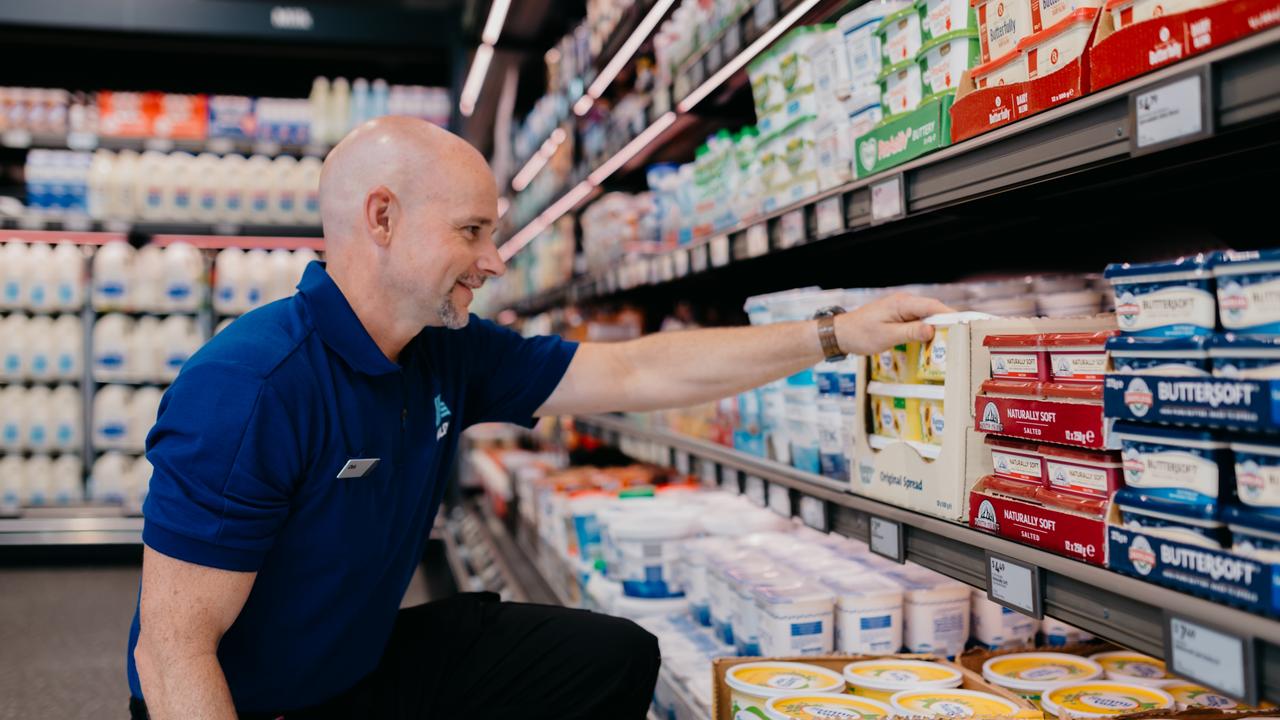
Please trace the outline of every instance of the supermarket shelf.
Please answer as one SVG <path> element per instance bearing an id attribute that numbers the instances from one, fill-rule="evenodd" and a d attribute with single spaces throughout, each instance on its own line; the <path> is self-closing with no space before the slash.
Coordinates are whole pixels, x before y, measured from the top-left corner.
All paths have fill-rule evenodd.
<path id="1" fill-rule="evenodd" d="M 206 152 L 223 155 L 233 153 L 248 155 L 257 154 L 274 157 L 284 155 L 299 157 L 307 156 L 324 157 L 331 147 L 327 145 L 294 145 L 246 139 L 219 138 L 201 139 L 135 138 L 101 136 L 91 133 L 32 133 L 21 130 L 10 130 L 0 134 L 0 147 L 15 149 L 28 149 L 32 148 L 89 151 L 97 149 L 170 152 L 181 151 L 195 154 Z"/>
<path id="2" fill-rule="evenodd" d="M 0 519 L 0 546 L 36 546 L 141 545 L 142 517 L 129 517 L 120 507 L 83 507 L 79 508 L 35 508 L 24 510 L 21 517 Z"/>
<path id="3" fill-rule="evenodd" d="M 553 289 L 510 306 L 522 314 L 538 313 L 565 300 L 580 301 L 607 296 L 636 287 L 660 284 L 734 262 L 780 253 L 819 241 L 854 242 L 870 231 L 1006 192 L 1027 189 L 1101 167 L 1150 171 L 1132 152 L 1130 95 L 1179 75 L 1206 68 L 1211 72 L 1214 125 L 1220 133 L 1267 121 L 1280 121 L 1280 27 L 1272 29 L 965 141 L 872 176 L 854 181 L 759 217 L 688 246 L 599 275 L 579 277 L 567 286 Z M 871 187 L 896 180 L 902 183 L 905 201 L 902 216 L 883 223 L 872 214 Z M 1211 139 L 1197 141 L 1192 147 L 1210 148 Z M 657 150 L 646 146 L 637 156 Z M 660 145 L 666 137 L 656 137 L 653 144 Z"/>
<path id="4" fill-rule="evenodd" d="M 986 586 L 986 552 L 995 553 L 1039 567 L 1044 581 L 1044 612 L 1101 637 L 1157 657 L 1164 657 L 1164 618 L 1166 612 L 1225 628 L 1257 642 L 1257 664 L 1262 670 L 1261 695 L 1272 700 L 1280 699 L 1280 621 L 1239 610 L 993 536 L 965 526 L 852 494 L 847 483 L 807 473 L 776 462 L 738 452 L 733 449 L 659 429 L 648 429 L 617 416 L 594 416 L 577 419 L 580 428 L 640 459 L 670 465 L 674 452 L 676 468 L 691 467 L 694 459 L 715 465 L 718 481 L 735 485 L 739 474 L 788 488 L 793 511 L 798 510 L 796 496 L 816 498 L 824 503 L 831 530 L 867 541 L 872 516 L 901 524 L 905 558 L 983 590 Z"/>
<path id="5" fill-rule="evenodd" d="M 597 62 L 600 71 L 572 106 L 575 115 L 584 116 L 602 95 L 675 7 L 675 0 L 654 0 L 636 3 L 631 6 L 605 46 Z"/>
<path id="6" fill-rule="evenodd" d="M 451 510 L 444 522 L 443 536 L 448 562 L 461 591 L 489 591 L 499 593 L 504 600 L 537 603 L 556 603 L 558 599 L 551 586 L 539 573 L 534 564 L 502 523 L 492 513 L 481 498 L 466 501 Z"/>
<path id="7" fill-rule="evenodd" d="M 57 218 L 33 216 L 25 216 L 20 218 L 7 217 L 0 220 L 0 229 L 18 231 L 36 239 L 47 238 L 51 241 L 66 239 L 91 244 L 100 244 L 131 235 L 148 237 L 177 235 L 202 237 L 221 236 L 238 239 L 285 238 L 322 238 L 322 228 L 318 226 L 271 225 L 235 223 L 193 223 L 170 221 L 100 221 L 82 217 Z M 20 233 L 11 233 L 16 237 L 21 237 Z"/>

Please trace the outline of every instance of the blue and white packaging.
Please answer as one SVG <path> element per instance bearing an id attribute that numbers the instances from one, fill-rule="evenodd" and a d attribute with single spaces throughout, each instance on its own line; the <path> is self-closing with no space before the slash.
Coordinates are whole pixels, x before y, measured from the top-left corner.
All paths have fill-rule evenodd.
<path id="1" fill-rule="evenodd" d="M 1215 377 L 1258 380 L 1280 379 L 1280 336 L 1247 336 L 1234 333 L 1226 333 L 1213 336 L 1208 342 L 1208 352 L 1212 365 L 1212 372 Z"/>
<path id="2" fill-rule="evenodd" d="M 1122 488 L 1112 497 L 1119 510 L 1124 528 L 1203 547 L 1218 548 L 1226 546 L 1226 525 L 1218 518 L 1218 504 L 1194 504 L 1169 501 L 1165 498 L 1134 488 Z"/>
<path id="3" fill-rule="evenodd" d="M 1280 563 L 1280 512 L 1265 512 L 1239 505 L 1231 505 L 1224 510 L 1223 514 L 1232 536 L 1232 550 L 1238 554 L 1250 557 L 1273 564 Z"/>
<path id="4" fill-rule="evenodd" d="M 1260 251 L 1225 251 L 1213 254 L 1212 272 L 1216 280 L 1219 316 L 1223 329 L 1239 333 L 1280 335 L 1280 248 Z"/>
<path id="5" fill-rule="evenodd" d="M 1135 264 L 1126 263 L 1108 265 L 1104 276 L 1113 285 L 1118 326 L 1126 334 L 1153 337 L 1181 337 L 1213 334 L 1217 321 L 1217 314 L 1210 260 L 1205 254 L 1200 254 L 1166 262 Z"/>
<path id="6" fill-rule="evenodd" d="M 255 125 L 253 98 L 242 96 L 214 95 L 208 99 L 208 126 L 207 133 L 209 138 L 226 138 L 238 140 L 247 140 L 252 138 Z"/>
<path id="7" fill-rule="evenodd" d="M 1209 337 L 1201 335 L 1179 338 L 1153 338 L 1122 335 L 1107 339 L 1106 347 L 1115 373 L 1125 374 L 1147 374 L 1164 376 L 1205 377 L 1210 375 L 1207 345 Z"/>
<path id="8" fill-rule="evenodd" d="M 1219 439 L 1209 431 L 1121 422 L 1116 422 L 1113 435 L 1121 441 L 1125 484 L 1127 488 L 1162 502 L 1215 507 L 1209 516 L 1216 515 L 1216 505 L 1219 500 L 1234 497 L 1234 475 L 1228 443 Z"/>
<path id="9" fill-rule="evenodd" d="M 1280 390 L 1275 381 L 1246 380 L 1206 377 L 1165 377 L 1147 374 L 1126 375 L 1113 373 L 1104 379 L 1104 410 L 1107 417 L 1149 423 L 1156 422 L 1251 430 L 1273 430 L 1280 427 L 1280 391 L 1273 401 L 1273 391 Z"/>
<path id="10" fill-rule="evenodd" d="M 818 391 L 813 371 L 808 369 L 787 378 L 785 388 L 786 430 L 790 446 L 790 464 L 797 469 L 816 474 L 821 472 L 818 409 Z"/>
<path id="11" fill-rule="evenodd" d="M 1234 468 L 1238 498 L 1241 503 L 1253 509 L 1271 509 L 1280 514 L 1280 444 L 1264 444 L 1260 441 L 1231 442 L 1230 446 L 1234 459 Z M 1279 439 L 1271 442 L 1280 443 Z"/>
<path id="12" fill-rule="evenodd" d="M 823 476 L 839 480 L 848 480 L 848 472 L 845 455 L 839 373 L 841 365 L 836 362 L 824 361 L 815 367 L 815 375 L 818 392 L 818 426 L 820 461 L 820 471 Z"/>

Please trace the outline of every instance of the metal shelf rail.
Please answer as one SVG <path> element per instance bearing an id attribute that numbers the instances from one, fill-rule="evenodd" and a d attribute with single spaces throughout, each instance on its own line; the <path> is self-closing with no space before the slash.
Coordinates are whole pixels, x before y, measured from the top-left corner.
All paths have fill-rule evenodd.
<path id="1" fill-rule="evenodd" d="M 1098 167 L 1131 161 L 1136 155 L 1131 97 L 1197 71 L 1210 73 L 1206 93 L 1216 133 L 1280 118 L 1280 28 L 1274 28 L 976 137 L 874 175 L 857 180 L 757 218 L 689 246 L 624 265 L 599 276 L 584 276 L 511 305 L 520 314 L 535 314 L 566 301 L 575 302 L 608 296 L 635 287 L 664 283 L 736 261 L 751 259 L 821 240 L 854 240 L 873 225 L 899 221 L 943 208 L 1034 185 Z M 892 188 L 901 193 L 900 211 L 884 218 L 872 202 L 873 190 Z M 649 144 L 665 142 L 668 138 L 659 134 Z M 652 148 L 640 148 L 632 154 L 652 153 Z"/>
<path id="2" fill-rule="evenodd" d="M 577 419 L 579 429 L 619 448 L 634 458 L 702 475 L 704 483 L 716 483 L 735 490 L 740 485 L 753 500 L 789 515 L 797 515 L 814 528 L 868 541 L 872 517 L 899 524 L 904 558 L 981 589 L 987 589 L 988 552 L 1038 567 L 1044 584 L 1042 606 L 1045 613 L 1106 639 L 1156 657 L 1165 657 L 1165 617 L 1170 614 L 1229 630 L 1255 647 L 1257 667 L 1261 669 L 1260 696 L 1273 700 L 1280 699 L 1280 621 L 1256 615 L 993 536 L 971 528 L 852 494 L 847 483 L 800 471 L 789 466 L 661 429 L 649 429 L 618 416 L 591 416 Z"/>

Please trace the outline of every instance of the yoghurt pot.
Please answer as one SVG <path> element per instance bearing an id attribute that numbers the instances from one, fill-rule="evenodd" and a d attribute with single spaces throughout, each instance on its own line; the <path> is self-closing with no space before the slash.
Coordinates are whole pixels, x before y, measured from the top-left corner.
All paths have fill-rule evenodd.
<path id="1" fill-rule="evenodd" d="M 1003 57 L 1016 51 L 1021 40 L 1032 33 L 1030 10 L 1030 0 L 970 0 L 975 10 L 980 36 L 981 58 L 984 63 L 993 59 Z"/>
<path id="2" fill-rule="evenodd" d="M 1233 454 L 1238 498 L 1243 504 L 1257 508 L 1280 508 L 1280 446 L 1238 442 L 1233 442 L 1230 446 Z"/>
<path id="3" fill-rule="evenodd" d="M 961 29 L 937 36 L 923 45 L 917 57 L 917 62 L 921 65 L 922 91 L 926 96 L 954 89 L 958 86 L 963 73 L 980 62 L 980 50 L 976 29 Z"/>
<path id="4" fill-rule="evenodd" d="M 734 632 L 734 643 L 739 656 L 758 656 L 762 654 L 759 637 L 760 612 L 755 603 L 755 591 L 756 587 L 799 588 L 803 583 L 800 577 L 787 571 L 770 570 L 762 572 L 737 573 L 730 571 L 728 578 L 734 587 L 735 602 L 730 621 Z"/>
<path id="5" fill-rule="evenodd" d="M 992 658 L 985 662 L 982 670 L 984 678 L 989 682 L 1012 691 L 1031 702 L 1039 704 L 1043 692 L 1051 686 L 1067 682 L 1080 682 L 1099 678 L 1103 673 L 1103 668 L 1096 662 L 1080 656 L 1061 653 L 1016 653 Z"/>
<path id="6" fill-rule="evenodd" d="M 1214 376 L 1238 379 L 1265 380 L 1280 379 L 1280 337 L 1254 336 L 1246 336 L 1233 333 L 1212 336 L 1208 342 L 1208 355 L 1210 359 Z"/>
<path id="7" fill-rule="evenodd" d="M 1139 373 L 1166 376 L 1191 377 L 1205 377 L 1209 375 L 1208 353 L 1206 347 L 1210 339 L 1206 336 L 1201 335 L 1182 338 L 1150 338 L 1130 336 L 1110 337 L 1106 346 L 1115 373 L 1127 374 Z"/>
<path id="8" fill-rule="evenodd" d="M 838 673 L 819 666 L 801 663 L 771 661 L 738 664 L 726 670 L 725 681 L 730 689 L 732 717 L 765 717 L 767 702 L 772 699 L 800 693 L 831 693 L 843 691 L 845 685 L 844 680 Z"/>
<path id="9" fill-rule="evenodd" d="M 1112 651 L 1091 655 L 1089 659 L 1099 664 L 1105 672 L 1107 679 L 1119 683 L 1130 683 L 1151 688 L 1158 688 L 1166 685 L 1184 681 L 1168 673 L 1164 661 L 1131 651 Z M 1169 705 L 1159 705 L 1159 709 Z"/>
<path id="10" fill-rule="evenodd" d="M 893 713 L 892 708 L 885 703 L 841 693 L 807 693 L 771 699 L 766 705 L 766 715 L 771 720 L 874 720 L 891 717 Z"/>
<path id="11" fill-rule="evenodd" d="M 1105 717 L 1161 709 L 1172 709 L 1174 705 L 1173 697 L 1159 688 L 1124 682 L 1092 680 L 1081 682 L 1069 682 L 1053 686 L 1042 693 L 1042 706 L 1046 712 L 1060 717 Z"/>
<path id="12" fill-rule="evenodd" d="M 958 30 L 976 29 L 976 19 L 968 0 L 920 0 L 917 5 L 922 19 L 922 39 L 927 42 Z"/>
<path id="13" fill-rule="evenodd" d="M 1215 254 L 1213 264 L 1213 274 L 1217 282 L 1217 295 L 1220 320 L 1224 329 L 1247 334 L 1280 334 L 1280 249 L 1248 252 L 1226 251 Z"/>
<path id="14" fill-rule="evenodd" d="M 978 89 L 1008 85 L 1027 81 L 1027 75 L 1025 62 L 1021 54 L 1016 49 L 972 68 L 971 74 Z"/>
<path id="15" fill-rule="evenodd" d="M 886 658 L 850 663 L 843 668 L 843 676 L 853 694 L 888 703 L 896 693 L 906 690 L 945 690 L 959 687 L 964 679 L 957 668 L 935 662 Z"/>
<path id="16" fill-rule="evenodd" d="M 1072 13 L 1083 8 L 1090 8 L 1101 9 L 1104 0 L 1031 0 L 1031 19 L 1033 32 L 1039 32 L 1046 28 L 1051 27 Z"/>
<path id="17" fill-rule="evenodd" d="M 1180 708 L 1189 709 L 1209 708 L 1219 710 L 1225 710 L 1246 709 L 1246 706 L 1229 697 L 1221 694 L 1216 691 L 1190 683 L 1166 685 L 1163 690 L 1171 695 Z"/>
<path id="18" fill-rule="evenodd" d="M 1085 7 L 1071 13 L 1054 25 L 1024 38 L 1017 46 L 1025 58 L 1029 79 L 1047 76 L 1076 60 L 1083 54 L 1100 10 L 1093 7 Z"/>
<path id="19" fill-rule="evenodd" d="M 875 31 L 881 48 L 883 66 L 888 67 L 913 60 L 919 51 L 923 41 L 920 15 L 914 5 L 910 5 L 885 17 Z"/>
<path id="20" fill-rule="evenodd" d="M 967 718 L 1012 717 L 1023 709 L 1012 701 L 994 694 L 962 689 L 919 689 L 898 692 L 891 699 L 891 705 L 901 717 L 928 717 Z"/>
<path id="21" fill-rule="evenodd" d="M 1207 256 L 1200 254 L 1166 262 L 1139 264 L 1111 264 L 1103 274 L 1114 287 L 1117 321 L 1121 331 L 1127 334 L 1154 337 L 1181 337 L 1212 334 L 1217 322 L 1216 300 L 1213 294 L 1213 281 Z"/>

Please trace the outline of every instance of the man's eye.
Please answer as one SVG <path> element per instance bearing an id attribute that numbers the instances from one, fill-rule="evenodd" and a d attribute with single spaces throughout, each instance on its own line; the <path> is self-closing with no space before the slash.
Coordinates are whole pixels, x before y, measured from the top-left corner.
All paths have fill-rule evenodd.
<path id="1" fill-rule="evenodd" d="M 471 235 L 477 235 L 481 230 L 480 226 L 476 225 L 472 225 L 464 227 L 464 231 Z"/>

